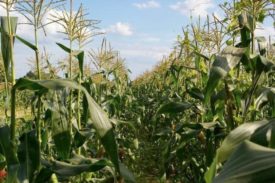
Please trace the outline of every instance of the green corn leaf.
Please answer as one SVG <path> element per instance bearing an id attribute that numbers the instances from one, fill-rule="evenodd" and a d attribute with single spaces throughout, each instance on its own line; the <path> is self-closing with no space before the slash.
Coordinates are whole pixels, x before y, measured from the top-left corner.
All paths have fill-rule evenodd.
<path id="1" fill-rule="evenodd" d="M 39 154 L 39 150 L 38 141 L 36 137 L 36 133 L 35 131 L 31 131 L 27 133 L 24 133 L 20 138 L 20 143 L 18 151 L 18 158 L 20 162 L 20 169 L 18 175 L 20 181 L 22 182 L 25 180 L 29 180 L 31 183 L 33 179 L 35 172 L 39 170 L 39 163 L 40 159 Z"/>
<path id="2" fill-rule="evenodd" d="M 245 183 L 252 183 L 273 182 L 275 178 L 274 170 L 275 172 L 275 150 L 258 145 L 249 141 L 245 141 L 239 145 L 234 153 L 230 157 L 223 167 L 218 176 L 214 179 L 213 183 L 236 183 L 240 182 Z"/>
<path id="3" fill-rule="evenodd" d="M 72 50 L 66 46 L 60 43 L 56 43 L 59 47 L 63 49 L 65 52 L 70 53 L 72 52 Z"/>
<path id="4" fill-rule="evenodd" d="M 195 50 L 194 49 L 193 53 L 200 57 L 201 57 L 206 60 L 209 61 L 210 61 L 210 58 Z"/>
<path id="5" fill-rule="evenodd" d="M 186 110 L 191 108 L 193 105 L 191 103 L 183 102 L 182 103 L 176 102 L 169 102 L 169 103 L 161 105 L 159 109 L 157 110 L 157 114 L 168 113 L 177 113 L 182 112 Z"/>
<path id="6" fill-rule="evenodd" d="M 92 123 L 100 137 L 103 145 L 111 160 L 114 164 L 119 173 L 119 162 L 118 158 L 117 145 L 115 139 L 114 133 L 112 127 L 112 125 L 108 116 L 105 111 L 103 111 L 101 107 L 97 104 L 84 87 L 70 80 L 63 80 L 59 79 L 53 80 L 44 80 L 36 81 L 22 78 L 18 80 L 13 89 L 22 90 L 27 89 L 37 91 L 44 93 L 50 90 L 58 90 L 68 88 L 82 91 L 84 93 L 87 100 L 90 116 Z"/>
<path id="7" fill-rule="evenodd" d="M 123 177 L 125 182 L 128 183 L 135 183 L 136 181 L 134 176 L 127 168 L 123 163 L 120 163 L 121 176 Z"/>
<path id="8" fill-rule="evenodd" d="M 252 58 L 255 62 L 256 63 L 255 67 L 257 74 L 259 74 L 263 72 L 267 73 L 275 70 L 275 66 L 274 62 L 271 61 L 267 58 L 260 55 L 258 55 Z"/>
<path id="9" fill-rule="evenodd" d="M 213 92 L 217 86 L 220 80 L 224 78 L 228 75 L 229 71 L 236 67 L 239 63 L 242 57 L 245 52 L 245 48 L 237 48 L 232 46 L 228 46 L 222 51 L 220 55 L 217 56 L 212 66 L 210 71 L 210 75 L 205 90 L 205 103 L 209 102 L 209 100 Z"/>
<path id="10" fill-rule="evenodd" d="M 76 56 L 78 60 L 79 64 L 79 68 L 82 76 L 83 76 L 84 72 L 83 73 L 84 67 L 84 51 L 80 51 Z"/>
<path id="11" fill-rule="evenodd" d="M 76 176 L 84 172 L 93 172 L 98 171 L 107 166 L 108 165 L 109 165 L 108 161 L 107 161 L 103 159 L 101 160 L 96 160 L 92 162 L 83 163 L 75 164 L 67 163 L 55 160 L 48 161 L 46 160 L 42 160 L 42 164 L 46 167 L 50 168 L 58 177 L 63 177 L 63 178 L 67 177 Z"/>
<path id="12" fill-rule="evenodd" d="M 88 139 L 94 135 L 94 133 L 89 129 L 83 129 L 81 130 L 77 130 L 77 132 L 75 134 L 73 142 L 73 146 L 77 148 L 81 147 L 86 141 Z"/>
<path id="13" fill-rule="evenodd" d="M 262 126 L 255 130 L 255 132 L 251 135 L 250 140 L 251 141 L 258 144 L 266 147 L 271 146 L 273 146 L 274 135 L 273 132 L 275 129 L 275 120 L 271 120 L 266 124 L 262 125 Z"/>
<path id="14" fill-rule="evenodd" d="M 66 52 L 69 53 L 73 53 L 74 55 L 78 60 L 79 64 L 79 68 L 82 75 L 83 77 L 84 57 L 84 51 L 75 51 L 75 52 L 66 46 L 60 43 L 55 43 Z"/>
<path id="15" fill-rule="evenodd" d="M 38 173 L 35 178 L 34 183 L 42 183 L 49 182 L 49 180 L 50 180 L 52 175 L 53 175 L 53 171 L 48 168 L 43 167 Z M 53 181 L 50 181 L 51 182 L 49 183 L 53 183 Z M 56 182 L 58 183 L 58 181 Z"/>
<path id="16" fill-rule="evenodd" d="M 267 49 L 267 43 L 266 38 L 262 36 L 263 37 L 256 37 L 255 39 L 257 40 L 258 44 L 258 48 L 261 55 L 264 55 L 266 53 Z"/>
<path id="17" fill-rule="evenodd" d="M 275 88 L 273 87 L 264 87 L 266 88 L 262 88 L 258 93 L 257 97 L 255 101 L 255 105 L 258 110 L 262 108 L 262 107 L 268 103 L 274 103 L 275 105 Z"/>
<path id="18" fill-rule="evenodd" d="M 267 133 L 270 129 L 274 129 L 275 125 L 275 119 L 270 119 L 272 120 L 265 120 L 254 122 L 246 123 L 241 125 L 232 131 L 231 131 L 229 135 L 225 138 L 220 147 L 216 152 L 215 161 L 213 161 L 209 169 L 205 174 L 205 179 L 208 183 L 212 183 L 213 177 L 214 179 L 215 174 L 214 169 L 216 172 L 216 166 L 221 163 L 227 160 L 231 155 L 237 148 L 238 146 L 246 140 L 250 140 L 261 145 L 267 145 L 274 140 L 273 139 L 271 135 Z"/>
<path id="19" fill-rule="evenodd" d="M 252 32 L 253 30 L 254 32 L 255 26 L 253 24 L 253 17 L 249 14 L 245 12 L 241 14 L 238 16 L 239 23 L 241 28 L 245 27 L 246 28 Z"/>
<path id="20" fill-rule="evenodd" d="M 12 144 L 11 140 L 10 142 L 10 128 L 7 126 L 5 126 L 0 128 L 0 143 L 1 147 L 4 152 L 4 155 L 6 159 L 8 171 L 8 174 L 7 183 L 13 183 L 17 181 L 17 175 L 19 168 L 19 162 L 17 157 L 15 144 Z"/>
<path id="21" fill-rule="evenodd" d="M 189 89 L 191 90 L 187 89 L 188 94 L 192 97 L 196 99 L 198 99 L 202 101 L 204 100 L 204 96 L 203 92 L 199 89 L 194 87 L 194 88 Z"/>
<path id="22" fill-rule="evenodd" d="M 220 154 L 218 160 L 220 162 L 227 160 L 227 159 L 232 152 L 234 151 L 237 146 L 245 140 L 248 139 L 250 139 L 253 133 L 255 133 L 256 130 L 265 125 L 269 123 L 269 121 L 265 120 L 261 121 L 248 123 L 241 125 L 237 128 L 230 132 L 230 134 L 226 137 L 221 146 L 219 149 Z"/>
<path id="23" fill-rule="evenodd" d="M 253 25 L 253 17 L 250 15 L 246 13 L 243 13 L 238 16 L 238 20 L 240 29 L 241 39 L 241 43 L 239 45 L 243 47 L 250 47 L 251 37 L 251 32 L 253 32 L 255 27 Z"/>
<path id="24" fill-rule="evenodd" d="M 64 131 L 63 131 L 54 135 L 53 138 L 58 155 L 63 159 L 68 159 L 71 152 L 71 145 L 72 141 L 70 133 L 70 131 L 66 130 Z"/>
<path id="25" fill-rule="evenodd" d="M 206 182 L 207 183 L 211 183 L 213 182 L 213 178 L 214 178 L 216 174 L 217 161 L 217 157 L 216 155 L 211 165 L 207 171 L 206 172 L 204 176 L 204 178 Z M 218 154 L 219 152 L 220 151 L 215 152 Z"/>
<path id="26" fill-rule="evenodd" d="M 6 165 L 5 157 L 1 154 L 0 155 L 0 170 L 4 169 Z M 1 148 L 1 144 L 0 146 Z"/>
<path id="27" fill-rule="evenodd" d="M 38 49 L 36 46 L 26 40 L 21 37 L 17 35 L 15 37 L 24 44 L 30 48 L 34 51 L 37 51 Z"/>
<path id="28" fill-rule="evenodd" d="M 1 29 L 1 49 L 4 65 L 4 67 L 6 72 L 6 76 L 8 79 L 10 74 L 11 56 L 11 45 L 13 48 L 14 44 L 14 39 L 12 43 L 11 44 L 10 37 L 10 33 L 13 37 L 13 35 L 15 35 L 17 27 L 17 17 L 10 17 L 10 19 L 11 33 L 9 30 L 8 22 L 8 18 L 6 17 L 0 17 Z"/>
<path id="29" fill-rule="evenodd" d="M 83 124 L 87 124 L 88 122 L 89 114 L 88 107 L 88 103 L 84 93 L 83 96 L 84 94 L 82 107 L 83 109 L 83 115 L 82 113 L 83 119 Z M 91 90 L 89 81 L 86 81 L 82 84 L 83 86 L 87 91 L 88 93 L 92 93 Z"/>

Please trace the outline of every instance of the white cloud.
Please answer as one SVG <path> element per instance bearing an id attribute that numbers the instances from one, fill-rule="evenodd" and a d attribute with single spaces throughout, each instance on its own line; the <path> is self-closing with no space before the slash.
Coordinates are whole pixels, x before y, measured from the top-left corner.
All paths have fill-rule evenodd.
<path id="1" fill-rule="evenodd" d="M 121 53 L 121 55 L 125 56 L 126 58 L 135 58 L 133 57 L 151 60 L 155 62 L 160 61 L 163 57 L 164 55 L 168 55 L 170 51 L 171 51 L 169 47 L 161 46 L 148 46 L 136 44 L 132 45 L 127 45 L 127 47 L 120 47 L 119 49 Z M 130 60 L 132 59 L 128 59 Z"/>
<path id="2" fill-rule="evenodd" d="M 208 13 L 208 9 L 213 8 L 214 6 L 214 2 L 213 4 L 212 0 L 185 0 L 183 1 L 179 1 L 175 4 L 170 5 L 170 8 L 173 10 L 177 11 L 186 16 L 190 16 L 190 15 L 198 17 L 199 16 L 206 16 Z"/>
<path id="3" fill-rule="evenodd" d="M 34 30 L 32 25 L 26 24 L 29 23 L 25 16 L 24 16 L 18 12 L 12 10 L 11 15 L 12 16 L 18 17 L 18 21 L 17 32 L 16 32 L 18 35 L 23 37 L 28 40 L 33 40 L 34 35 L 33 34 Z M 57 23 L 51 23 L 53 24 L 48 24 L 49 23 L 51 20 L 50 19 L 53 14 L 60 14 L 60 11 L 55 9 L 51 9 L 45 14 L 42 21 L 43 23 L 48 25 L 44 27 L 47 34 L 48 38 L 60 36 L 61 35 L 57 32 L 63 30 L 62 26 Z M 6 10 L 2 7 L 0 5 L 0 16 L 6 16 Z M 44 32 L 41 28 L 39 31 L 39 36 L 40 38 L 44 38 L 45 37 Z"/>
<path id="4" fill-rule="evenodd" d="M 105 32 L 109 33 L 108 32 L 119 34 L 125 36 L 129 36 L 133 35 L 133 31 L 131 27 L 128 23 L 117 22 L 116 24 L 110 26 Z"/>
<path id="5" fill-rule="evenodd" d="M 275 34 L 274 27 L 271 25 L 266 25 L 258 24 L 256 29 L 255 31 L 255 35 L 258 36 L 263 36 L 267 38 L 267 40 L 269 36 L 275 36 Z"/>
<path id="6" fill-rule="evenodd" d="M 58 58 L 58 60 L 61 54 L 63 57 L 63 53 L 60 54 L 60 49 L 56 46 L 55 42 L 58 42 L 62 40 L 63 36 L 57 32 L 62 30 L 62 28 L 59 24 L 55 23 L 53 23 L 45 27 L 45 28 L 47 35 L 47 39 L 45 39 L 45 36 L 43 31 L 41 28 L 38 34 L 39 40 L 40 49 L 42 49 L 42 44 L 47 50 L 49 55 L 50 54 L 58 55 L 58 57 L 54 56 L 54 60 Z M 19 41 L 15 41 L 15 62 L 16 78 L 21 77 L 25 75 L 29 70 L 30 68 L 29 63 L 29 59 L 33 59 L 34 57 L 34 52 Z M 27 19 L 21 14 L 15 11 L 13 11 L 12 13 L 11 11 L 11 16 L 19 17 L 18 18 L 17 34 L 27 40 L 33 43 L 34 39 L 33 26 L 25 24 L 28 23 Z M 54 12 L 58 12 L 58 11 L 54 9 L 49 11 L 44 17 L 43 21 L 44 25 L 50 21 L 49 19 Z M 6 16 L 6 10 L 0 6 L 0 16 Z"/>
<path id="7" fill-rule="evenodd" d="M 153 0 L 148 1 L 143 3 L 134 3 L 133 5 L 139 9 L 144 9 L 155 8 L 159 8 L 160 6 L 161 5 L 157 2 Z"/>
<path id="8" fill-rule="evenodd" d="M 60 16 L 62 15 L 62 11 L 61 10 L 53 9 L 52 9 L 48 11 L 45 15 L 43 21 L 42 19 L 44 25 L 45 24 L 49 24 L 44 28 L 46 29 L 46 33 L 51 36 L 55 36 L 59 35 L 60 37 L 60 35 L 59 31 L 60 32 L 64 31 L 64 29 L 60 24 L 56 23 L 51 23 L 53 18 L 52 16 L 54 15 L 58 15 Z"/>

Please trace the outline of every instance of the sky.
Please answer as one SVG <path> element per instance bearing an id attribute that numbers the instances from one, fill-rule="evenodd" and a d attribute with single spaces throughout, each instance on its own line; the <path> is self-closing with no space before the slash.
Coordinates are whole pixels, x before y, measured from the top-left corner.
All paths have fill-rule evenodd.
<path id="1" fill-rule="evenodd" d="M 131 71 L 131 77 L 132 79 L 143 73 L 144 71 L 149 70 L 161 60 L 163 56 L 168 55 L 176 44 L 176 36 L 182 33 L 182 28 L 191 22 L 190 16 L 191 14 L 194 21 L 200 16 L 203 20 L 209 14 L 215 14 L 222 17 L 221 9 L 220 11 L 217 5 L 225 0 L 75 0 L 74 3 L 75 10 L 82 2 L 90 20 L 91 19 L 101 20 L 98 26 L 105 34 L 95 37 L 92 43 L 88 46 L 87 50 L 99 48 L 104 37 L 110 42 L 114 50 L 119 51 L 122 58 L 125 58 L 125 63 Z M 59 42 L 67 44 L 58 31 L 61 28 L 57 25 L 51 24 L 46 28 L 47 32 L 47 39 L 41 31 L 39 35 L 40 39 L 39 43 L 40 49 L 45 47 L 50 57 L 51 63 L 56 63 L 57 60 L 65 58 L 65 53 L 54 43 Z M 15 42 L 15 60 L 17 77 L 24 76 L 30 69 L 29 60 L 34 58 L 34 54 L 30 49 L 18 42 Z M 18 28 L 17 34 L 28 40 L 33 41 L 32 29 L 29 26 L 21 24 Z M 258 35 L 274 34 L 274 30 L 271 22 L 266 22 L 263 29 L 257 31 Z M 24 20 L 23 15 L 15 14 L 19 19 Z M 4 10 L 0 8 L 0 15 L 5 15 Z"/>

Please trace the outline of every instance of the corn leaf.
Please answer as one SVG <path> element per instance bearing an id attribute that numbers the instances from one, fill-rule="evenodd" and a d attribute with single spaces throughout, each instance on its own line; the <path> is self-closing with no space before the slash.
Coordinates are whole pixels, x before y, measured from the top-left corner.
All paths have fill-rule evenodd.
<path id="1" fill-rule="evenodd" d="M 180 103 L 178 102 L 169 102 L 169 103 L 161 105 L 159 109 L 157 110 L 157 114 L 168 113 L 177 113 L 182 112 L 192 107 L 193 105 L 189 103 L 185 102 Z"/>
<path id="2" fill-rule="evenodd" d="M 11 44 L 10 35 L 11 34 L 12 36 L 15 35 L 17 27 L 17 17 L 10 17 L 10 20 L 11 32 L 9 30 L 8 22 L 8 18 L 3 16 L 0 18 L 1 28 L 1 49 L 4 65 L 4 67 L 6 72 L 6 76 L 8 79 L 10 74 L 11 56 L 11 45 L 13 48 L 14 44 L 14 39 L 12 43 Z"/>
<path id="3" fill-rule="evenodd" d="M 275 88 L 273 87 L 265 87 L 264 89 L 263 87 L 257 96 L 256 100 L 255 101 L 255 105 L 257 109 L 261 109 L 262 107 L 268 103 L 275 104 Z"/>
<path id="4" fill-rule="evenodd" d="M 79 68 L 82 76 L 83 76 L 84 72 L 83 73 L 84 67 L 84 51 L 80 51 L 76 56 L 76 57 L 78 60 L 79 64 Z"/>
<path id="5" fill-rule="evenodd" d="M 12 144 L 11 140 L 10 142 L 10 128 L 7 126 L 5 126 L 0 128 L 0 144 L 7 162 L 8 174 L 7 183 L 13 183 L 17 181 L 17 175 L 19 168 L 19 162 L 17 157 L 15 144 Z"/>
<path id="6" fill-rule="evenodd" d="M 20 143 L 18 151 L 18 158 L 20 162 L 20 169 L 18 175 L 19 180 L 22 182 L 25 180 L 29 180 L 31 183 L 34 177 L 34 173 L 39 170 L 39 163 L 40 159 L 39 154 L 39 150 L 38 141 L 36 137 L 36 133 L 34 130 L 27 133 L 24 133 L 20 138 Z"/>
<path id="7" fill-rule="evenodd" d="M 30 48 L 34 51 L 37 51 L 38 49 L 36 46 L 26 40 L 21 37 L 17 35 L 15 37 L 24 44 Z"/>
<path id="8" fill-rule="evenodd" d="M 70 53 L 72 52 L 72 50 L 66 46 L 60 43 L 56 43 L 59 47 L 63 49 L 65 52 Z"/>
<path id="9" fill-rule="evenodd" d="M 123 163 L 120 163 L 120 168 L 122 177 L 123 177 L 125 182 L 128 183 L 135 183 L 136 181 L 134 176 L 127 168 Z"/>
<path id="10" fill-rule="evenodd" d="M 103 159 L 102 160 L 98 160 L 94 162 L 84 163 L 75 164 L 67 163 L 55 160 L 48 161 L 46 160 L 42 160 L 42 164 L 46 167 L 50 168 L 57 176 L 65 178 L 64 177 L 76 176 L 84 172 L 93 172 L 101 170 L 103 168 L 108 165 L 108 161 L 107 161 Z"/>
<path id="11" fill-rule="evenodd" d="M 273 182 L 275 178 L 274 170 L 275 172 L 275 150 L 258 145 L 249 141 L 245 141 L 239 145 L 234 153 L 230 157 L 219 174 L 214 180 L 213 183 L 236 183 L 240 182 L 245 183 L 252 183 Z"/>
<path id="12" fill-rule="evenodd" d="M 54 135 L 53 138 L 58 155 L 63 159 L 68 159 L 71 152 L 71 147 L 72 139 L 70 133 L 70 131 L 66 130 L 64 131 L 63 131 Z"/>
<path id="13" fill-rule="evenodd" d="M 220 147 L 217 151 L 216 154 L 215 161 L 213 161 L 210 167 L 206 173 L 205 174 L 205 179 L 207 183 L 212 183 L 212 181 L 216 172 L 216 166 L 221 163 L 227 160 L 231 155 L 237 148 L 238 146 L 246 140 L 250 140 L 261 145 L 269 145 L 267 144 L 273 141 L 273 139 L 271 135 L 267 133 L 270 129 L 274 129 L 275 125 L 275 119 L 270 119 L 272 120 L 265 120 L 254 122 L 246 123 L 241 125 L 237 128 L 230 132 L 230 134 L 225 138 Z"/>
<path id="14" fill-rule="evenodd" d="M 224 78 L 228 75 L 229 71 L 236 67 L 239 63 L 242 57 L 245 52 L 245 48 L 237 48 L 232 46 L 228 46 L 223 50 L 221 54 L 217 56 L 212 66 L 210 71 L 210 75 L 205 90 L 205 103 L 209 102 L 209 100 L 213 92 L 217 86 L 220 80 Z"/>
<path id="15" fill-rule="evenodd" d="M 117 145 L 115 139 L 114 133 L 112 127 L 112 125 L 108 116 L 105 111 L 103 111 L 101 107 L 97 104 L 84 87 L 71 80 L 63 80 L 59 79 L 53 80 L 44 80 L 36 81 L 22 78 L 18 80 L 13 89 L 18 90 L 23 90 L 27 89 L 37 91 L 44 93 L 50 90 L 58 90 L 66 88 L 74 89 L 82 91 L 84 93 L 87 100 L 90 116 L 92 123 L 100 137 L 103 145 L 111 160 L 114 164 L 119 173 L 119 162 L 118 158 Z"/>

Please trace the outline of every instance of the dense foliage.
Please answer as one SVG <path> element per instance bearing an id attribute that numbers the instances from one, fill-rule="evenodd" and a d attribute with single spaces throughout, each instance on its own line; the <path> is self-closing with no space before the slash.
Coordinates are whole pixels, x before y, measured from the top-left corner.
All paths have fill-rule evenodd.
<path id="1" fill-rule="evenodd" d="M 64 33 L 70 44 L 56 43 L 60 50 L 68 54 L 68 58 L 55 67 L 41 55 L 37 41 L 31 43 L 16 34 L 17 19 L 9 16 L 10 8 L 19 5 L 18 11 L 23 12 L 24 4 L 30 2 L 0 1 L 6 4 L 7 17 L 1 17 L 1 48 L 3 56 L 3 75 L 1 96 L 4 100 L 0 131 L 0 181 L 12 183 L 17 182 L 179 182 L 231 183 L 236 182 L 271 182 L 275 180 L 274 170 L 275 124 L 275 70 L 274 45 L 269 37 L 258 37 L 254 34 L 258 24 L 266 20 L 273 21 L 274 1 L 244 0 L 221 4 L 225 14 L 223 20 L 213 16 L 207 18 L 205 22 L 194 23 L 184 28 L 182 35 L 178 36 L 174 51 L 152 70 L 131 81 L 122 58 L 103 40 L 101 47 L 88 53 L 94 69 L 89 69 L 83 48 L 87 40 L 95 35 L 85 31 L 87 27 L 94 26 L 95 22 L 86 19 L 82 6 L 74 14 L 70 0 L 71 9 L 53 17 L 54 21 L 64 26 Z M 26 77 L 15 80 L 13 50 L 14 39 L 21 42 L 34 51 L 35 57 L 35 68 Z M 27 6 L 34 6 L 34 11 L 28 19 L 34 18 L 34 38 L 38 41 L 37 29 L 43 27 L 41 14 L 35 14 L 43 11 L 59 2 L 38 0 Z M 20 106 L 25 106 L 27 114 L 18 116 Z M 64 79 L 56 72 L 60 67 L 64 70 Z M 42 73 L 41 66 L 44 59 L 46 63 Z"/>

